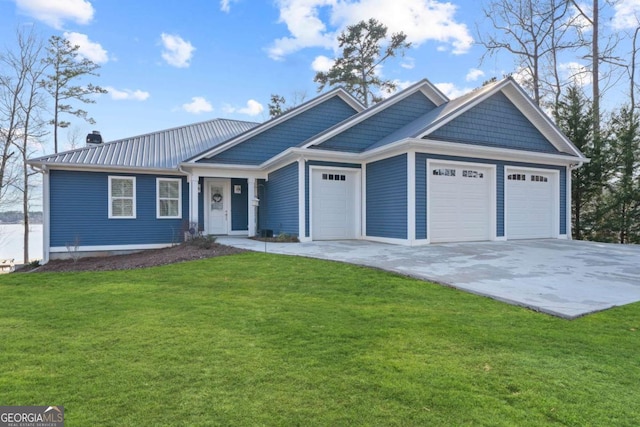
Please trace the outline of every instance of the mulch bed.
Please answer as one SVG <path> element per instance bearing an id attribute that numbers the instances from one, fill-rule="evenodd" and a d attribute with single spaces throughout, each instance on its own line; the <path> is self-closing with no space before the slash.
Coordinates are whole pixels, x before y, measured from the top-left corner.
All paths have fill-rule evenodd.
<path id="1" fill-rule="evenodd" d="M 70 260 L 53 260 L 45 265 L 33 269 L 23 268 L 15 272 L 56 272 L 91 271 L 127 270 L 171 264 L 181 262 L 221 256 L 241 253 L 247 251 L 242 249 L 213 243 L 210 249 L 200 248 L 194 245 L 184 244 L 168 248 L 140 252 L 131 254 L 99 257 L 81 258 L 76 261 Z"/>

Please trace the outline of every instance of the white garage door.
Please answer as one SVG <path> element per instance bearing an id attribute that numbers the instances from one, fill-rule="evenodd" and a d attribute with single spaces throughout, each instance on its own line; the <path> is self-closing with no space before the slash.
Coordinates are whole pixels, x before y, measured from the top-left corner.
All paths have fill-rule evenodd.
<path id="1" fill-rule="evenodd" d="M 430 242 L 478 241 L 490 240 L 492 236 L 492 206 L 494 202 L 493 191 L 493 169 L 482 165 L 462 165 L 447 163 L 430 163 L 428 170 L 428 214 Z"/>
<path id="2" fill-rule="evenodd" d="M 311 204 L 311 231 L 313 240 L 329 240 L 352 239 L 357 238 L 357 208 L 359 204 L 357 199 L 358 177 L 357 172 L 340 170 L 314 169 L 312 173 Z"/>
<path id="3" fill-rule="evenodd" d="M 545 171 L 534 171 L 526 169 L 518 169 L 506 168 L 506 239 L 526 239 L 555 237 L 554 226 L 557 209 L 554 200 L 556 174 Z"/>

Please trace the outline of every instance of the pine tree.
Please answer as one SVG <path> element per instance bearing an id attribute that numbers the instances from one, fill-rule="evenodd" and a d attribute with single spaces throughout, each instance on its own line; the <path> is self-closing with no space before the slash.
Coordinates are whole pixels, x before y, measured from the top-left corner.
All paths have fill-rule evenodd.
<path id="1" fill-rule="evenodd" d="M 104 88 L 90 84 L 85 86 L 73 85 L 79 78 L 89 75 L 94 76 L 100 76 L 95 72 L 100 66 L 92 61 L 79 55 L 79 46 L 72 46 L 68 40 L 58 36 L 52 36 L 49 40 L 49 44 L 47 48 L 47 57 L 43 60 L 52 72 L 42 81 L 42 85 L 52 97 L 54 101 L 53 119 L 49 122 L 54 126 L 54 151 L 58 153 L 58 128 L 67 128 L 71 123 L 60 119 L 60 114 L 67 113 L 82 118 L 91 124 L 95 123 L 94 119 L 88 116 L 88 111 L 77 109 L 67 102 L 74 100 L 87 104 L 95 103 L 95 100 L 87 96 L 94 94 L 108 93 Z"/>
<path id="2" fill-rule="evenodd" d="M 580 150 L 589 158 L 593 153 L 593 133 L 591 104 L 578 86 L 570 86 L 558 105 L 556 121 L 565 134 L 574 144 Z M 591 159 L 591 163 L 586 163 L 573 172 L 572 186 L 571 190 L 572 202 L 573 238 L 580 240 L 588 236 L 594 228 L 593 219 L 594 215 L 590 215 L 595 210 L 595 197 L 600 187 L 594 180 L 593 162 L 599 159 Z"/>
<path id="3" fill-rule="evenodd" d="M 382 44 L 387 36 L 387 27 L 371 17 L 368 21 L 362 21 L 357 24 L 350 26 L 338 36 L 339 46 L 342 50 L 342 54 L 327 72 L 318 72 L 313 80 L 319 84 L 319 92 L 326 86 L 342 85 L 367 107 L 372 103 L 378 102 L 381 98 L 374 92 L 376 88 L 389 93 L 393 92 L 397 86 L 393 81 L 381 79 L 377 72 L 377 68 L 388 59 L 404 52 L 412 43 L 406 42 L 407 36 L 402 32 L 393 34 L 385 48 Z"/>

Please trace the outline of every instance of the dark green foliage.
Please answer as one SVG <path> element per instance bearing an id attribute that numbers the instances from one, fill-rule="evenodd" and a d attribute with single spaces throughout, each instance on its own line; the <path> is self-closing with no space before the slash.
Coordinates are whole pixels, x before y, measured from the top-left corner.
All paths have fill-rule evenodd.
<path id="1" fill-rule="evenodd" d="M 277 94 L 271 94 L 269 105 L 268 103 L 269 114 L 271 118 L 277 117 L 287 110 L 285 106 L 286 100 L 284 97 Z"/>
<path id="2" fill-rule="evenodd" d="M 62 113 L 70 114 L 81 118 L 92 124 L 96 123 L 86 111 L 72 106 L 68 101 L 77 101 L 87 104 L 95 103 L 95 100 L 88 95 L 108 93 L 105 89 L 90 83 L 86 85 L 72 85 L 80 78 L 87 75 L 100 76 L 95 72 L 100 66 L 89 59 L 81 57 L 78 52 L 79 46 L 72 46 L 69 41 L 59 36 L 51 36 L 47 49 L 47 56 L 44 60 L 50 72 L 42 82 L 43 86 L 52 97 L 54 101 L 54 117 L 50 122 L 54 127 L 54 150 L 57 154 L 58 148 L 57 129 L 70 126 L 70 122 L 62 120 L 58 117 Z"/>
<path id="3" fill-rule="evenodd" d="M 597 197 L 600 192 L 601 184 L 595 180 L 594 164 L 601 162 L 594 154 L 593 145 L 593 118 L 590 101 L 585 97 L 579 86 L 570 86 L 561 100 L 557 109 L 557 114 L 556 118 L 557 124 L 578 149 L 591 159 L 591 163 L 586 163 L 573 172 L 572 183 L 572 207 L 573 237 L 580 240 L 588 237 L 595 227 L 594 223 Z"/>
<path id="4" fill-rule="evenodd" d="M 349 27 L 339 35 L 338 40 L 342 53 L 328 72 L 318 72 L 313 80 L 319 84 L 319 91 L 326 86 L 341 85 L 352 94 L 366 106 L 379 101 L 380 97 L 375 94 L 374 89 L 379 89 L 391 94 L 396 88 L 394 81 L 381 79 L 376 72 L 376 68 L 389 58 L 401 54 L 410 47 L 412 43 L 406 42 L 407 36 L 402 32 L 392 34 L 391 38 L 384 48 L 382 44 L 387 38 L 387 27 L 371 17 L 368 21 L 363 21 Z"/>
<path id="5" fill-rule="evenodd" d="M 604 188 L 603 197 L 602 221 L 598 231 L 598 240 L 611 241 L 621 243 L 640 243 L 640 138 L 638 118 L 630 107 L 622 107 L 612 118 L 609 124 L 609 153 L 610 165 L 607 169 L 611 171 L 611 176 Z"/>

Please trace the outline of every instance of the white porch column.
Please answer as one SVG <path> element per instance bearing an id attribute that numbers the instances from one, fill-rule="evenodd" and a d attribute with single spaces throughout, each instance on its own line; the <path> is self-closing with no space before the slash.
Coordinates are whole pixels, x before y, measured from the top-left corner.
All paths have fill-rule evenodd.
<path id="1" fill-rule="evenodd" d="M 194 174 L 189 176 L 190 202 L 190 208 L 189 219 L 190 223 L 198 224 L 199 222 L 198 202 L 199 188 L 199 176 Z"/>
<path id="2" fill-rule="evenodd" d="M 257 205 L 256 190 L 256 179 L 251 176 L 248 180 L 248 236 L 251 237 L 256 235 L 256 209 Z"/>
<path id="3" fill-rule="evenodd" d="M 306 235 L 306 193 L 305 189 L 306 183 L 306 173 L 305 175 L 306 167 L 305 169 L 306 163 L 304 158 L 300 158 L 298 161 L 298 188 L 299 192 L 298 196 L 298 200 L 299 210 L 298 208 L 299 224 L 298 237 L 301 242 L 309 241 Z"/>

